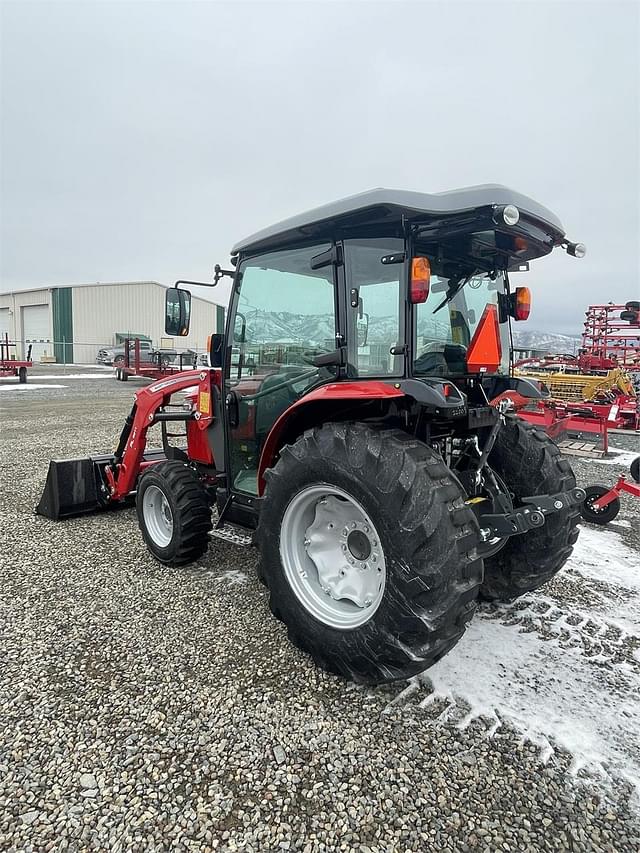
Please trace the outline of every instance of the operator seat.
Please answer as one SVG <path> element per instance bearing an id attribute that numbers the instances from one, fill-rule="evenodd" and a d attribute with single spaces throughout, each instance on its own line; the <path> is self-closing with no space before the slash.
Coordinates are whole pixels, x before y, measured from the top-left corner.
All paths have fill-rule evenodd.
<path id="1" fill-rule="evenodd" d="M 260 396 L 255 401 L 255 420 L 256 438 L 262 438 L 266 436 L 277 419 L 284 411 L 298 399 L 298 395 L 290 385 L 283 385 L 284 382 L 304 373 L 308 372 L 309 368 L 302 365 L 281 365 L 278 371 L 270 374 L 266 377 L 259 390 Z"/>
<path id="2" fill-rule="evenodd" d="M 414 370 L 418 374 L 440 375 L 445 376 L 454 374 L 459 375 L 466 372 L 466 355 L 467 351 L 464 346 L 456 344 L 444 344 L 439 343 L 428 344 L 415 362 Z"/>

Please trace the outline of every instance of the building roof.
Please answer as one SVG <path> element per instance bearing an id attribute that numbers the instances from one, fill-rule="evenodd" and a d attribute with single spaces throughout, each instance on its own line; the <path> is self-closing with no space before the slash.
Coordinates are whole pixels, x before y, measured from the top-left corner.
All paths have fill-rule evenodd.
<path id="1" fill-rule="evenodd" d="M 431 194 L 411 191 L 377 188 L 341 199 L 284 220 L 257 232 L 233 245 L 232 254 L 269 248 L 279 244 L 308 236 L 321 236 L 335 226 L 358 224 L 378 224 L 382 221 L 399 221 L 403 215 L 411 219 L 427 219 L 431 216 L 450 215 L 488 206 L 512 204 L 536 218 L 545 222 L 564 235 L 564 229 L 559 219 L 549 210 L 531 198 L 499 184 L 485 184 L 441 193 Z"/>
<path id="2" fill-rule="evenodd" d="M 134 286 L 138 287 L 146 285 L 151 285 L 165 289 L 172 286 L 151 280 L 143 281 L 123 281 L 101 282 L 86 282 L 80 283 L 48 285 L 39 287 L 26 288 L 17 290 L 0 291 L 0 297 L 16 295 L 27 293 L 32 293 L 41 291 L 46 292 L 61 288 L 79 288 L 103 286 Z M 200 295 L 193 294 L 193 298 L 215 305 L 221 305 L 221 307 L 225 307 L 224 303 L 219 303 Z"/>

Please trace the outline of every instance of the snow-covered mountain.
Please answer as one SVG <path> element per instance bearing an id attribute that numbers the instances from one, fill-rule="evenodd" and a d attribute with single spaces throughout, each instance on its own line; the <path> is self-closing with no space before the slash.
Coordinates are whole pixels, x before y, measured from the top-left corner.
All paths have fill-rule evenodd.
<path id="1" fill-rule="evenodd" d="M 293 343 L 305 346 L 326 346 L 328 341 L 334 341 L 334 320 L 331 314 L 308 315 L 304 316 L 284 311 L 253 310 L 244 314 L 247 328 L 246 339 L 250 341 L 268 341 L 282 343 Z M 534 330 L 520 330 L 515 323 L 513 329 L 514 345 L 520 348 L 545 350 L 550 352 L 573 353 L 578 349 L 580 336 L 565 335 Z M 371 344 L 395 341 L 397 334 L 397 318 L 392 316 L 370 318 L 368 340 Z M 448 330 L 448 324 L 438 322 L 432 318 L 420 319 L 417 335 L 429 337 L 446 337 Z"/>
<path id="2" fill-rule="evenodd" d="M 515 347 L 526 349 L 544 350 L 550 352 L 569 354 L 576 353 L 580 343 L 581 339 L 579 335 L 568 335 L 544 332 L 539 330 L 519 329 L 515 323 L 513 325 L 513 337 Z"/>

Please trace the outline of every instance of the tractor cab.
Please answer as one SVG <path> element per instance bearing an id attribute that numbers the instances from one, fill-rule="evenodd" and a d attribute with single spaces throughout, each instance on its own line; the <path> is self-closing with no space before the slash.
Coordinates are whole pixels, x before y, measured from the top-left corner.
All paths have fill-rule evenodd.
<path id="1" fill-rule="evenodd" d="M 427 428 L 426 412 L 431 432 L 450 431 L 451 422 L 467 427 L 469 413 L 517 381 L 529 396 L 539 393 L 533 384 L 510 379 L 510 321 L 527 319 L 531 303 L 529 288 L 512 286 L 508 275 L 560 246 L 580 257 L 585 247 L 568 242 L 558 217 L 533 200 L 499 185 L 488 185 L 434 195 L 379 189 L 353 196 L 274 225 L 237 243 L 232 250 L 233 280 L 221 365 L 229 488 L 240 502 L 263 491 L 262 475 L 291 431 L 303 429 L 310 418 L 350 418 L 350 409 L 366 407 L 371 417 Z M 188 293 L 167 291 L 167 330 L 188 328 Z"/>

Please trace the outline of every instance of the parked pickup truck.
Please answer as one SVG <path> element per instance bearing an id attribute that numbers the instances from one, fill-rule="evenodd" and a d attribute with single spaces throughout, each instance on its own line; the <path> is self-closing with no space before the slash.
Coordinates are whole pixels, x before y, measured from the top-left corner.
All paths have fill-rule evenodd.
<path id="1" fill-rule="evenodd" d="M 160 356 L 160 363 L 165 366 L 175 361 L 178 353 L 175 349 L 155 349 L 150 341 L 144 340 L 140 340 L 140 357 L 141 363 L 149 364 L 152 363 L 158 364 L 158 356 Z M 123 343 L 118 345 L 108 346 L 99 349 L 96 358 L 96 363 L 118 367 L 122 366 L 125 361 L 125 347 Z M 134 358 L 134 342 L 130 340 L 130 361 L 133 362 Z"/>

